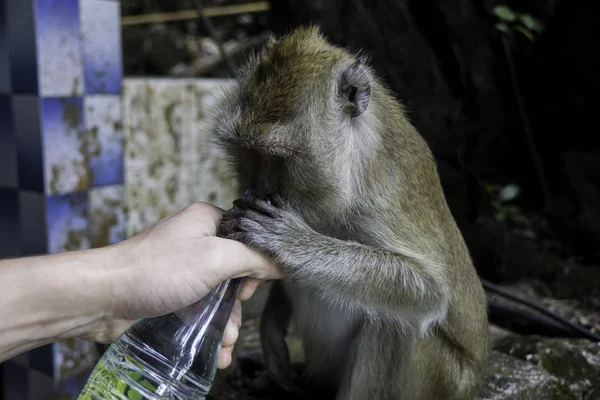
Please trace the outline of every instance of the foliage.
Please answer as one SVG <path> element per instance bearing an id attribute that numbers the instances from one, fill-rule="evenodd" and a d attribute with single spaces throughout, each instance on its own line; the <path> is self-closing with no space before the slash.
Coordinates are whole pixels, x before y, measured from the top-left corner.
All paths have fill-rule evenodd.
<path id="1" fill-rule="evenodd" d="M 493 13 L 499 20 L 494 27 L 500 31 L 508 34 L 512 31 L 520 32 L 530 40 L 534 41 L 537 35 L 541 34 L 544 30 L 544 26 L 541 21 L 529 14 L 525 13 L 521 13 L 514 11 L 509 7 L 505 5 L 498 5 L 493 8 Z"/>
<path id="2" fill-rule="evenodd" d="M 528 225 L 529 223 L 528 219 L 524 216 L 520 208 L 516 204 L 509 204 L 521 194 L 521 188 L 515 184 L 509 184 L 504 186 L 489 184 L 485 184 L 484 187 L 487 192 L 492 196 L 491 205 L 494 210 L 494 216 L 496 220 L 500 222 L 505 221 L 510 221 L 522 224 Z"/>

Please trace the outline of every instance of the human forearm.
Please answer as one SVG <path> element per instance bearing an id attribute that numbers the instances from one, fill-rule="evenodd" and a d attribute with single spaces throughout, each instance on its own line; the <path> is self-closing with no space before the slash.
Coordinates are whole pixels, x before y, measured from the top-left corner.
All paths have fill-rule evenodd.
<path id="1" fill-rule="evenodd" d="M 37 346 L 70 337 L 81 337 L 100 342 L 113 341 L 130 326 L 135 319 L 162 315 L 182 309 L 198 301 L 222 281 L 234 277 L 247 277 L 261 279 L 275 279 L 280 277 L 279 271 L 263 256 L 238 242 L 214 237 L 221 215 L 221 210 L 207 204 L 194 204 L 179 213 L 164 219 L 141 233 L 114 245 L 98 249 L 0 261 L 0 361 Z M 240 292 L 239 299 L 247 299 L 258 285 L 256 280 L 248 280 Z"/>
<path id="2" fill-rule="evenodd" d="M 0 292 L 2 296 L 2 307 L 0 307 L 0 362 L 19 353 L 53 341 L 76 336 L 87 335 L 91 332 L 106 331 L 110 325 L 106 319 L 110 294 L 110 280 L 102 264 L 106 258 L 102 256 L 104 249 L 71 252 L 0 261 Z"/>

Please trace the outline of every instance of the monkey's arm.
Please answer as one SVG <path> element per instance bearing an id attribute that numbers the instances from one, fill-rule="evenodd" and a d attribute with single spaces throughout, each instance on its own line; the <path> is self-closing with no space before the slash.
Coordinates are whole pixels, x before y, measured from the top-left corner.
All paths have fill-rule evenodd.
<path id="1" fill-rule="evenodd" d="M 279 201 L 274 205 L 257 198 L 243 198 L 235 201 L 235 207 L 224 215 L 225 223 L 231 225 L 229 238 L 240 241 L 273 257 L 283 270 L 296 284 L 305 286 L 325 298 L 340 302 L 351 309 L 360 308 L 369 315 L 375 316 L 379 313 L 398 316 L 427 324 L 445 317 L 449 299 L 449 292 L 443 267 L 420 259 L 414 255 L 387 250 L 323 235 L 315 231 L 300 217 Z"/>

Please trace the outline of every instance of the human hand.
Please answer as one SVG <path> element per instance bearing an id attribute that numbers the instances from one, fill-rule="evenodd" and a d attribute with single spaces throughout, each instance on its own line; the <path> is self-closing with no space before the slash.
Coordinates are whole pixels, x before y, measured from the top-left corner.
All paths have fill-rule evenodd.
<path id="1" fill-rule="evenodd" d="M 280 273 L 267 258 L 238 242 L 214 236 L 222 217 L 222 210 L 205 203 L 195 203 L 178 213 L 162 220 L 140 233 L 115 245 L 101 249 L 104 253 L 105 265 L 103 269 L 109 279 L 107 296 L 109 313 L 106 325 L 100 330 L 86 335 L 97 341 L 112 341 L 132 325 L 134 319 L 162 315 L 182 309 L 198 301 L 224 280 L 239 277 L 246 277 L 224 334 L 223 347 L 219 359 L 219 368 L 225 368 L 231 361 L 231 353 L 241 325 L 241 300 L 247 300 L 263 280 L 281 278 Z"/>

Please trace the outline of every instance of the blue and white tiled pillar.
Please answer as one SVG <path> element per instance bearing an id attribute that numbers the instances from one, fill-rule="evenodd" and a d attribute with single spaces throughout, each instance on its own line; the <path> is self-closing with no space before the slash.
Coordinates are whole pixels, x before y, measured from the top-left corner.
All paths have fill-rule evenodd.
<path id="1" fill-rule="evenodd" d="M 117 0 L 0 0 L 0 258 L 82 249 L 110 244 L 124 239 L 123 173 L 123 141 L 121 87 L 122 77 L 120 6 Z M 2 392 L 5 400 L 42 399 L 53 390 L 71 394 L 68 398 L 75 398 L 97 357 L 93 344 L 78 340 L 70 340 L 41 347 L 2 364 Z"/>

